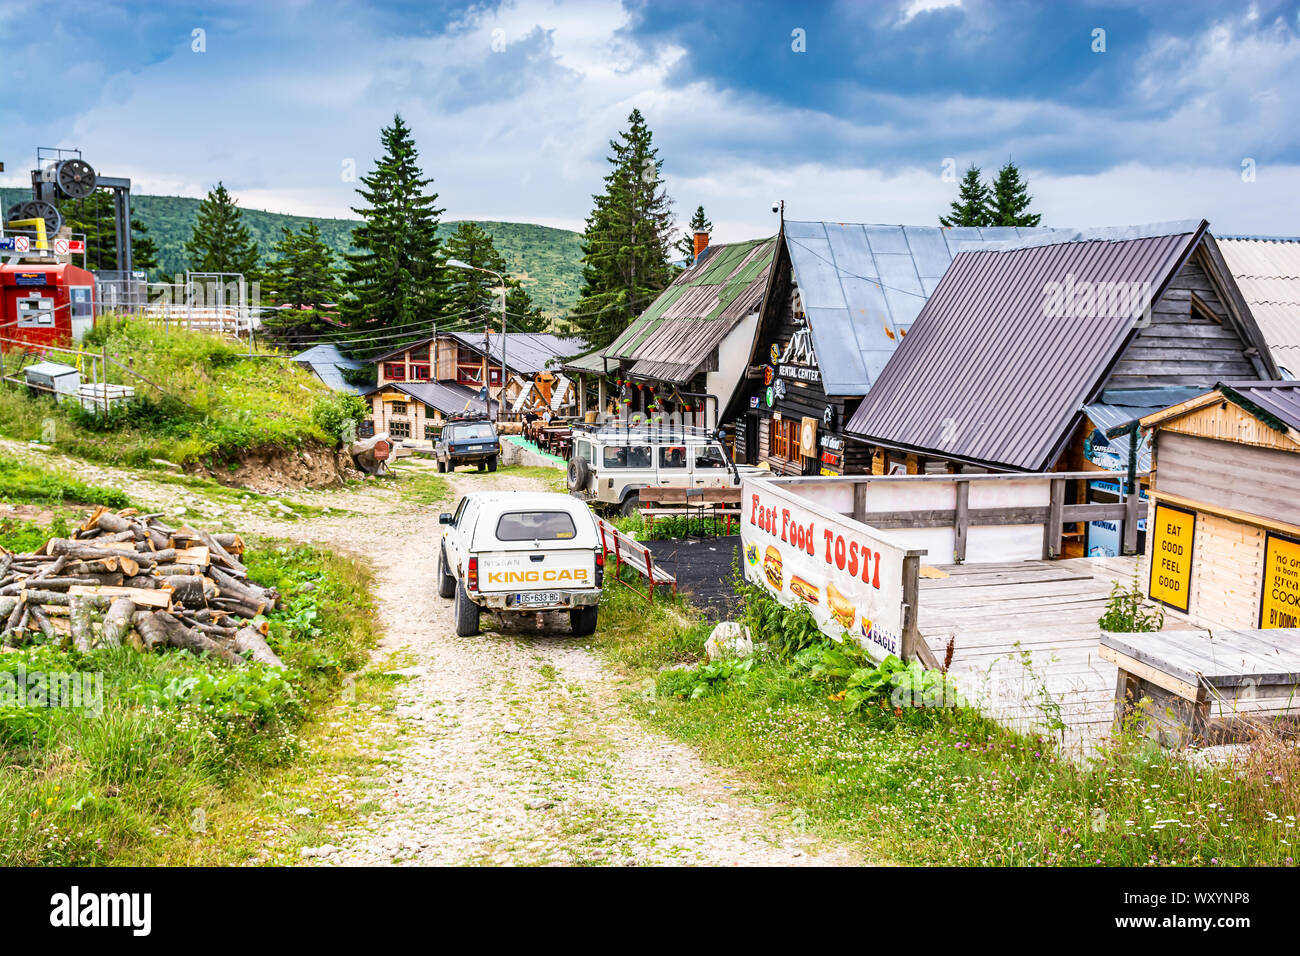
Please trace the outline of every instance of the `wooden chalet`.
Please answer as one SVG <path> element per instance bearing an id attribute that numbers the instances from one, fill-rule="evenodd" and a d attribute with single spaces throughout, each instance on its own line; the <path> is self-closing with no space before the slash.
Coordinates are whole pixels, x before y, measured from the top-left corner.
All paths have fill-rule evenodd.
<path id="1" fill-rule="evenodd" d="M 1143 418 L 1140 424 L 1154 433 L 1153 511 L 1144 579 L 1149 597 L 1199 626 L 1241 629 L 1300 628 L 1300 381 L 1225 383 L 1191 399 Z"/>
<path id="2" fill-rule="evenodd" d="M 579 383 L 579 412 L 584 414 L 592 403 L 597 409 L 632 420 L 665 420 L 698 427 L 718 428 L 722 413 L 741 385 L 768 279 L 775 238 L 707 245 L 707 234 L 698 234 L 694 260 L 607 349 L 571 360 L 564 367 Z M 597 390 L 593 404 L 592 384 Z"/>
<path id="3" fill-rule="evenodd" d="M 873 473 L 1074 472 L 1118 468 L 1128 471 L 1124 489 L 1072 480 L 1066 492 L 1066 504 L 1114 502 L 1120 493 L 1137 493 L 1147 448 L 1136 423 L 1154 410 L 1203 391 L 1221 380 L 1269 380 L 1277 376 L 1273 359 L 1204 221 L 1074 233 L 1065 238 L 1040 237 L 960 254 L 848 424 L 849 435 Z M 1118 553 L 1106 529 L 1081 526 L 1068 533 L 1067 555 Z"/>
<path id="4" fill-rule="evenodd" d="M 746 344 L 745 377 L 726 407 L 724 420 L 735 428 L 735 459 L 788 475 L 839 475 L 871 471 L 869 450 L 850 444 L 843 428 L 915 320 L 959 250 L 1005 240 L 1052 233 L 1045 229 L 924 227 L 785 220 L 775 242 L 767 288 L 751 340 Z"/>

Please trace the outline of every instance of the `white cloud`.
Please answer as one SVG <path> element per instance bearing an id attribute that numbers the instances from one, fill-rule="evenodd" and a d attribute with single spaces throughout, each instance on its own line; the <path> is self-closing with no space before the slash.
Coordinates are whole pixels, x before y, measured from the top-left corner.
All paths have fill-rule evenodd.
<path id="1" fill-rule="evenodd" d="M 930 12 L 954 7 L 958 8 L 962 7 L 962 0 L 911 0 L 899 13 L 899 22 L 904 24 L 909 22 L 919 15 Z"/>

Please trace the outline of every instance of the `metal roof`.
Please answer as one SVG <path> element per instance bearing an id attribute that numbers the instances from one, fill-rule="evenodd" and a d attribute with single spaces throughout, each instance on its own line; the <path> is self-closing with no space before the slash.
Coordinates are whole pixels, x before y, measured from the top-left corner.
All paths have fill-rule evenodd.
<path id="1" fill-rule="evenodd" d="M 1257 409 L 1275 418 L 1290 428 L 1300 432 L 1300 381 L 1285 381 L 1281 382 L 1256 382 L 1222 383 L 1218 386 L 1219 390 L 1253 413 L 1258 415 Z"/>
<path id="2" fill-rule="evenodd" d="M 506 363 L 510 370 L 526 374 L 533 374 L 547 370 L 564 358 L 578 354 L 587 347 L 583 339 L 572 337 L 564 337 L 549 333 L 523 332 L 510 331 L 502 343 L 502 336 L 494 332 L 490 337 L 489 361 L 499 365 L 504 343 Z M 484 349 L 484 332 L 451 332 L 446 333 L 466 346 L 482 353 Z"/>
<path id="3" fill-rule="evenodd" d="M 909 334 L 852 417 L 846 430 L 866 441 L 1015 470 L 1039 471 L 1049 466 L 1136 327 L 1136 320 L 1150 303 L 1138 295 L 1096 318 L 1062 318 L 1047 307 L 1051 283 L 1064 283 L 1069 275 L 1078 283 L 1147 283 L 1156 295 L 1203 234 L 1204 222 L 1190 230 L 1154 235 L 1144 228 L 1140 238 L 1101 238 L 962 252 L 956 259 Z M 1180 222 L 1166 228 L 1186 229 Z"/>
<path id="4" fill-rule="evenodd" d="M 867 393 L 958 253 L 994 243 L 1056 234 L 1061 231 L 1041 228 L 905 226 L 785 220 L 785 240 L 804 311 L 808 318 L 824 389 L 828 395 L 858 396 Z"/>
<path id="5" fill-rule="evenodd" d="M 1218 244 L 1224 259 L 1252 313 L 1277 364 L 1293 378 L 1300 378 L 1300 238 L 1218 237 Z"/>
<path id="6" fill-rule="evenodd" d="M 577 372 L 593 372 L 605 374 L 604 351 L 598 349 L 581 355 L 565 359 L 561 364 L 562 369 Z"/>
<path id="7" fill-rule="evenodd" d="M 349 384 L 342 375 L 342 369 L 355 370 L 362 369 L 366 363 L 344 357 L 336 345 L 332 343 L 325 343 L 313 347 L 292 357 L 292 361 L 307 366 L 325 384 L 333 390 L 347 392 L 353 394 L 362 394 L 365 387 Z"/>
<path id="8" fill-rule="evenodd" d="M 485 402 L 479 398 L 477 390 L 457 384 L 431 381 L 416 383 L 388 383 L 370 388 L 364 394 L 368 396 L 385 389 L 393 389 L 402 392 L 445 415 L 475 412 L 493 414 L 496 406 L 496 401 Z"/>
<path id="9" fill-rule="evenodd" d="M 660 294 L 652 304 L 604 351 L 607 357 L 632 362 L 629 374 L 635 377 L 680 383 L 688 381 L 738 322 L 758 308 L 766 287 L 777 239 L 771 238 L 710 246 Z"/>
<path id="10" fill-rule="evenodd" d="M 1134 423 L 1155 412 L 1195 397 L 1203 391 L 1197 387 L 1157 387 L 1149 388 L 1103 390 L 1100 401 L 1083 405 L 1082 411 L 1101 434 L 1100 441 L 1119 459 L 1120 467 L 1127 468 L 1131 437 L 1129 429 Z M 1148 440 L 1138 441 L 1136 467 L 1138 472 L 1148 472 L 1151 466 L 1151 447 Z"/>

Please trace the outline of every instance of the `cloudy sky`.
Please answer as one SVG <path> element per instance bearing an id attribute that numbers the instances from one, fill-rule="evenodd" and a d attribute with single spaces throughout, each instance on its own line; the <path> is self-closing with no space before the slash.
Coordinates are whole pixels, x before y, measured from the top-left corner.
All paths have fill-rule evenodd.
<path id="1" fill-rule="evenodd" d="M 1300 68 L 1300 2 L 1021 3 L 1014 0 L 917 0 L 827 3 L 508 0 L 500 3 L 214 2 L 202 7 L 153 2 L 5 0 L 0 5 L 0 59 L 11 78 L 29 69 L 53 80 L 47 94 L 0 95 L 0 184 L 23 185 L 37 145 L 76 146 L 104 174 L 131 176 L 139 192 L 197 196 L 221 178 L 245 206 L 312 215 L 350 216 L 352 167 L 364 172 L 376 156 L 379 129 L 397 110 L 409 121 L 449 217 L 529 221 L 580 229 L 605 167 L 608 141 L 639 106 L 655 133 L 679 219 L 703 202 L 721 240 L 773 233 L 772 201 L 784 198 L 789 218 L 932 224 L 956 191 L 951 175 L 972 163 L 991 169 L 1012 158 L 1026 171 L 1045 226 L 1088 226 L 1205 217 L 1219 233 L 1300 234 L 1300 111 L 1293 91 Z"/>

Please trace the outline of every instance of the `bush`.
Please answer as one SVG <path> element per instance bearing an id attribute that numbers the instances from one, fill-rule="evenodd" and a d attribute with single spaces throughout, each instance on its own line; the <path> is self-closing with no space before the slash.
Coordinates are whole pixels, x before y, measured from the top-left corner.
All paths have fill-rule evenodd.
<path id="1" fill-rule="evenodd" d="M 370 410 L 364 399 L 356 395 L 339 392 L 332 392 L 318 398 L 313 406 L 312 417 L 316 425 L 325 433 L 341 443 L 354 440 L 357 424 L 368 416 Z"/>

